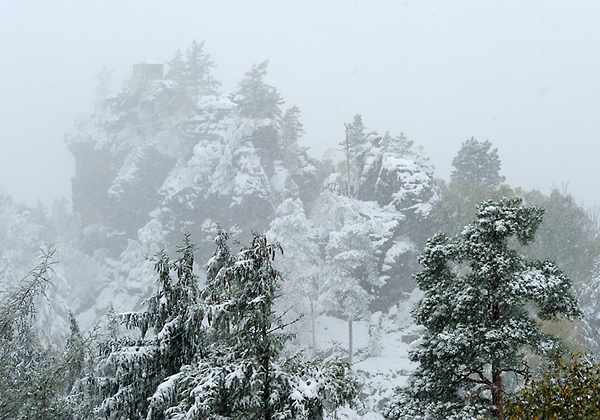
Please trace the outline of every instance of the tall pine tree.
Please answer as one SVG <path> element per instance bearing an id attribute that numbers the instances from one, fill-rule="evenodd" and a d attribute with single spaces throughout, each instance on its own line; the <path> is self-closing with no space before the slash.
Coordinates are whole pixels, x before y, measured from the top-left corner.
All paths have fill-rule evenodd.
<path id="1" fill-rule="evenodd" d="M 268 85 L 264 82 L 267 72 L 268 60 L 256 65 L 255 63 L 250 70 L 246 72 L 243 79 L 239 84 L 237 92 L 233 95 L 233 100 L 237 105 L 240 113 L 243 117 L 260 119 L 265 118 L 274 120 L 278 120 L 281 116 L 281 111 L 279 107 L 283 102 L 283 100 L 275 87 Z"/>
<path id="2" fill-rule="evenodd" d="M 576 300 L 570 292 L 571 281 L 550 261 L 528 261 L 508 246 L 513 237 L 524 245 L 532 241 L 542 219 L 543 209 L 535 207 L 524 207 L 520 199 L 503 199 L 497 202 L 487 201 L 478 206 L 477 219 L 466 227 L 459 236 L 451 238 L 443 234 L 436 235 L 428 241 L 419 259 L 424 269 L 413 276 L 425 295 L 413 312 L 414 319 L 426 329 L 423 341 L 409 356 L 420 365 L 411 376 L 408 387 L 398 390 L 386 409 L 385 415 L 389 419 L 432 419 L 445 418 L 468 419 L 487 413 L 498 419 L 504 419 L 503 396 L 503 378 L 507 373 L 526 374 L 522 350 L 526 346 L 543 355 L 559 347 L 554 337 L 541 332 L 539 324 L 530 314 L 533 307 L 541 320 L 554 319 L 558 316 L 572 318 L 580 315 Z"/>

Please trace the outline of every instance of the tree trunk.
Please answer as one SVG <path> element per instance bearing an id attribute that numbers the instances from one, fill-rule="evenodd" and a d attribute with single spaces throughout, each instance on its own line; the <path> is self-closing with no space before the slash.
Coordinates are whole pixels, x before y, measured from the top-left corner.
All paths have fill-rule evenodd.
<path id="1" fill-rule="evenodd" d="M 492 380 L 493 384 L 492 393 L 492 400 L 494 407 L 493 415 L 500 420 L 504 420 L 503 390 L 502 377 L 502 372 L 497 366 L 498 361 L 494 360 L 492 367 Z"/>
<path id="2" fill-rule="evenodd" d="M 493 359 L 491 369 L 493 386 L 492 391 L 493 415 L 500 420 L 504 420 L 503 390 L 502 377 L 502 371 L 500 368 L 498 359 Z M 495 303 L 492 310 L 492 319 L 494 323 L 498 324 L 500 320 L 500 309 L 499 304 Z"/>
<path id="3" fill-rule="evenodd" d="M 353 353 L 353 322 L 351 318 L 350 318 L 348 322 L 349 330 L 349 348 L 348 355 L 349 353 L 348 360 L 350 365 L 352 365 L 353 359 L 352 361 Z"/>

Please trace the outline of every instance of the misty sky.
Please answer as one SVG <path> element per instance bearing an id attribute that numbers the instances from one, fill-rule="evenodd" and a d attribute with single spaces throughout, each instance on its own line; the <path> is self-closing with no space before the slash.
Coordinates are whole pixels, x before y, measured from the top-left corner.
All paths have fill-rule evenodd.
<path id="1" fill-rule="evenodd" d="M 175 1 L 103 0 L 35 1 L 4 0 L 0 1 L 0 185 L 18 201 L 34 204 L 39 198 L 48 205 L 52 198 L 70 197 L 70 180 L 74 173 L 74 161 L 62 139 L 76 117 L 93 112 L 97 74 L 105 67 L 113 70 L 113 91 L 117 92 L 134 64 L 142 60 L 162 62 L 170 60 L 177 49 L 185 50 L 194 39 L 205 42 L 205 49 L 217 64 L 213 75 L 223 82 L 225 92 L 231 92 L 251 65 L 270 59 L 268 83 L 276 86 L 289 106 L 299 105 L 306 134 L 302 141 L 317 158 L 328 148 L 336 148 L 344 135 L 344 123 L 360 112 L 368 129 L 395 135 L 401 131 L 422 147 L 441 178 L 449 178 L 452 158 L 466 138 L 489 139 L 498 149 L 509 185 L 543 189 L 566 187 L 587 207 L 600 204 L 600 165 L 600 2 L 596 1 L 385 1 L 312 0 L 294 1 Z"/>

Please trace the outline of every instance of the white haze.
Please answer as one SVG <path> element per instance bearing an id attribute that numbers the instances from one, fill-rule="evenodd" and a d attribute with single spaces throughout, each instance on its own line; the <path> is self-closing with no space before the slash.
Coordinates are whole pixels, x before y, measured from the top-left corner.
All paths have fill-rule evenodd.
<path id="1" fill-rule="evenodd" d="M 105 66 L 114 70 L 113 91 L 117 91 L 135 63 L 143 60 L 163 62 L 170 60 L 177 49 L 185 50 L 194 39 L 205 42 L 205 49 L 217 64 L 213 75 L 224 83 L 224 91 L 232 91 L 250 65 L 270 59 L 268 82 L 277 87 L 289 106 L 299 105 L 306 134 L 302 141 L 317 158 L 328 148 L 335 148 L 344 135 L 344 124 L 360 112 L 368 129 L 396 134 L 401 131 L 421 146 L 436 168 L 436 176 L 447 179 L 451 171 L 451 161 L 463 141 L 472 136 L 480 140 L 488 139 L 498 148 L 507 182 L 512 186 L 543 189 L 568 186 L 579 202 L 591 206 L 600 202 L 598 186 L 600 147 L 600 39 L 599 34 L 600 2 L 594 1 L 412 1 L 222 1 L 34 1 L 4 0 L 0 3 L 0 145 L 0 183 L 8 194 L 27 204 L 70 196 L 70 179 L 75 173 L 74 161 L 61 139 L 76 117 L 93 112 L 96 76 Z"/>

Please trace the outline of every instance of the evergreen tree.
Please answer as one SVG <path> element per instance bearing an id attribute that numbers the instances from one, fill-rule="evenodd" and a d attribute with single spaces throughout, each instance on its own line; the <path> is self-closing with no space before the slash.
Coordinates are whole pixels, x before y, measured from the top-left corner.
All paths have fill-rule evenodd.
<path id="1" fill-rule="evenodd" d="M 208 95 L 213 95 L 217 93 L 220 83 L 213 78 L 211 74 L 211 68 L 215 67 L 215 63 L 210 60 L 210 55 L 204 52 L 204 41 L 199 43 L 194 40 L 191 45 L 186 51 L 186 59 L 184 69 L 186 87 L 189 95 L 195 104 L 201 96 Z"/>
<path id="2" fill-rule="evenodd" d="M 363 123 L 361 114 L 356 114 L 351 124 L 345 124 L 345 139 L 339 145 L 344 155 L 345 159 L 343 171 L 345 180 L 346 190 L 346 195 L 349 197 L 354 196 L 358 188 L 358 184 L 361 173 L 362 165 L 360 158 L 368 142 L 368 137 L 366 132 L 366 128 Z"/>
<path id="3" fill-rule="evenodd" d="M 590 279 L 595 262 L 600 256 L 600 241 L 599 232 L 596 223 L 587 211 L 578 205 L 574 197 L 566 191 L 552 189 L 549 195 L 544 195 L 537 191 L 528 192 L 525 197 L 525 201 L 530 205 L 542 206 L 545 210 L 544 219 L 537 232 L 535 243 L 523 250 L 526 255 L 534 259 L 548 258 L 555 261 L 573 281 L 576 289 L 583 287 Z"/>
<path id="4" fill-rule="evenodd" d="M 176 83 L 175 92 L 176 92 L 175 99 L 168 105 L 172 105 L 175 109 L 179 109 L 185 111 L 192 109 L 195 104 L 188 93 L 188 83 L 186 65 L 182 52 L 178 48 L 172 60 L 167 62 L 168 66 L 169 66 L 165 78 Z"/>
<path id="5" fill-rule="evenodd" d="M 279 107 L 284 102 L 275 87 L 265 84 L 264 79 L 267 74 L 268 59 L 258 65 L 254 64 L 250 70 L 246 72 L 243 79 L 239 84 L 237 92 L 233 96 L 233 100 L 237 105 L 241 116 L 248 118 L 255 118 L 260 119 L 265 118 L 273 120 L 278 120 L 281 116 L 281 111 Z"/>
<path id="6" fill-rule="evenodd" d="M 321 297 L 322 305 L 331 312 L 340 316 L 348 321 L 349 340 L 348 353 L 348 360 L 351 365 L 353 354 L 353 321 L 362 319 L 368 314 L 369 304 L 373 298 L 372 289 L 376 286 L 382 286 L 377 271 L 375 251 L 370 235 L 369 221 L 359 216 L 354 220 L 347 220 L 341 230 L 336 232 L 331 232 L 326 249 L 326 278 L 324 286 L 325 292 Z"/>
<path id="7" fill-rule="evenodd" d="M 501 163 L 496 149 L 491 149 L 492 143 L 488 140 L 480 142 L 473 137 L 463 142 L 457 155 L 452 162 L 455 169 L 451 174 L 451 181 L 460 180 L 464 180 L 481 183 L 486 187 L 498 187 L 506 178 L 499 175 Z"/>
<path id="8" fill-rule="evenodd" d="M 356 384 L 345 376 L 346 364 L 336 360 L 303 362 L 299 355 L 285 358 L 282 353 L 284 343 L 290 337 L 282 331 L 286 327 L 274 311 L 273 306 L 281 278 L 271 264 L 280 250 L 279 244 L 270 244 L 263 235 L 255 234 L 251 247 L 245 247 L 234 257 L 229 250 L 226 234 L 220 231 L 216 239 L 217 250 L 207 266 L 207 284 L 202 294 L 205 307 L 205 317 L 209 325 L 206 335 L 209 343 L 204 354 L 160 385 L 151 400 L 150 418 L 199 419 L 209 418 L 230 419 L 323 419 L 324 409 L 333 408 L 351 401 L 356 396 Z"/>
<path id="9" fill-rule="evenodd" d="M 393 153 L 403 157 L 409 155 L 413 155 L 414 153 L 412 150 L 414 143 L 413 141 L 408 139 L 402 131 L 398 136 L 392 137 L 387 130 L 384 135 L 377 143 L 387 152 Z"/>
<path id="10" fill-rule="evenodd" d="M 498 419 L 504 419 L 503 396 L 503 376 L 508 373 L 522 374 L 526 372 L 522 350 L 526 346 L 543 355 L 557 348 L 558 343 L 552 336 L 541 332 L 539 323 L 529 315 L 532 307 L 537 308 L 537 316 L 543 320 L 555 319 L 559 315 L 572 318 L 580 315 L 576 300 L 569 292 L 571 281 L 550 261 L 528 261 L 509 247 L 509 239 L 515 238 L 524 245 L 532 241 L 542 219 L 543 209 L 523 206 L 521 199 L 504 199 L 497 202 L 487 201 L 478 206 L 477 220 L 465 227 L 460 236 L 452 238 L 439 233 L 428 241 L 419 259 L 424 269 L 414 275 L 416 282 L 425 295 L 413 312 L 415 321 L 426 328 L 422 343 L 409 356 L 420 365 L 411 376 L 408 388 L 399 389 L 387 407 L 385 414 L 388 419 L 471 418 L 487 413 Z"/>
<path id="11" fill-rule="evenodd" d="M 185 63 L 181 50 L 178 49 L 175 54 L 172 60 L 168 62 L 169 68 L 166 74 L 166 79 L 175 81 L 179 85 L 185 89 L 186 83 L 185 72 L 186 74 Z"/>
<path id="12" fill-rule="evenodd" d="M 475 217 L 475 209 L 477 204 L 490 199 L 498 200 L 504 197 L 513 197 L 517 194 L 510 188 L 502 183 L 505 178 L 499 174 L 501 163 L 496 149 L 490 150 L 492 145 L 490 141 L 480 142 L 472 138 L 463 143 L 461 148 L 451 162 L 455 169 L 451 174 L 449 186 L 441 182 L 442 195 L 433 210 L 432 218 L 438 231 L 442 230 L 450 235 L 459 233 L 463 226 Z"/>
<path id="13" fill-rule="evenodd" d="M 298 148 L 298 139 L 304 135 L 303 125 L 300 121 L 300 110 L 297 106 L 293 106 L 285 111 L 284 115 L 281 122 L 281 128 L 282 134 L 281 139 L 284 150 L 291 148 L 294 150 Z"/>
<path id="14" fill-rule="evenodd" d="M 102 403 L 101 397 L 98 392 L 98 385 L 96 381 L 95 369 L 97 362 L 96 354 L 98 349 L 97 345 L 98 335 L 98 324 L 85 336 L 81 333 L 78 322 L 72 313 L 69 313 L 71 334 L 68 340 L 63 356 L 62 368 L 65 373 L 67 388 L 67 393 L 60 401 L 63 407 L 63 418 L 75 420 L 93 418 L 95 408 Z"/>
<path id="15" fill-rule="evenodd" d="M 141 333 L 138 339 L 125 339 L 111 340 L 102 346 L 107 349 L 107 358 L 99 365 L 100 391 L 104 398 L 100 410 L 106 418 L 130 418 L 145 417 L 148 411 L 149 399 L 164 379 L 179 372 L 182 366 L 190 363 L 201 350 L 202 326 L 202 313 L 199 305 L 199 292 L 196 277 L 193 272 L 194 259 L 193 254 L 195 247 L 186 235 L 184 245 L 178 248 L 181 257 L 173 262 L 163 251 L 156 256 L 155 268 L 159 276 L 157 292 L 145 302 L 147 307 L 146 311 L 125 313 L 119 316 L 121 322 L 129 329 L 137 329 Z M 154 331 L 154 336 L 145 338 L 150 329 Z M 176 274 L 176 280 L 171 276 L 172 272 Z"/>

